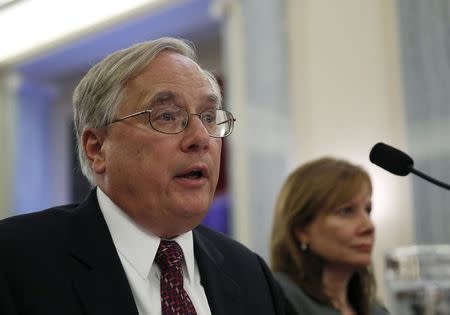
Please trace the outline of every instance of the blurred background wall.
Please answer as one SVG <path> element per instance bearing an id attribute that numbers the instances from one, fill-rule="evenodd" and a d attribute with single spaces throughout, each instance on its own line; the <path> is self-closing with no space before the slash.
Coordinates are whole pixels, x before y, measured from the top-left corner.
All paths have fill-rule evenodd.
<path id="1" fill-rule="evenodd" d="M 365 1 L 357 0 L 242 0 L 128 1 L 132 5 L 95 20 L 102 10 L 102 0 L 92 1 L 84 5 L 85 14 L 75 15 L 72 0 L 54 9 L 44 8 L 44 0 L 36 15 L 41 22 L 27 22 L 25 31 L 12 36 L 10 30 L 18 27 L 14 21 L 24 20 L 19 10 L 9 21 L 1 14 L 15 10 L 30 0 L 20 0 L 0 8 L 0 24 L 6 21 L 9 26 L 0 27 L 0 201 L 0 217 L 33 211 L 54 205 L 79 201 L 88 189 L 77 169 L 73 144 L 71 95 L 76 84 L 89 67 L 109 53 L 137 42 L 163 36 L 185 37 L 197 45 L 200 64 L 213 71 L 224 83 L 225 107 L 235 114 L 237 122 L 233 135 L 225 140 L 224 173 L 228 179 L 219 189 L 217 211 L 228 211 L 220 220 L 227 221 L 223 230 L 268 259 L 268 241 L 275 199 L 282 182 L 290 171 L 301 163 L 323 155 L 343 157 L 366 167 L 374 181 L 373 216 L 377 229 L 377 241 L 374 253 L 374 262 L 380 297 L 384 300 L 383 253 L 390 248 L 417 243 L 450 242 L 448 194 L 418 179 L 396 177 L 368 163 L 368 154 L 373 145 L 381 140 L 417 156 L 417 168 L 448 182 L 450 178 L 450 144 L 448 140 L 450 119 L 449 90 L 450 83 L 449 0 L 396 0 Z M 80 20 L 84 15 L 94 18 L 64 34 L 44 36 L 44 41 L 38 45 L 39 23 L 48 23 L 50 30 L 58 29 L 72 14 Z M 18 38 L 30 36 L 29 45 L 19 49 Z M 91 9 L 98 2 L 97 10 Z"/>

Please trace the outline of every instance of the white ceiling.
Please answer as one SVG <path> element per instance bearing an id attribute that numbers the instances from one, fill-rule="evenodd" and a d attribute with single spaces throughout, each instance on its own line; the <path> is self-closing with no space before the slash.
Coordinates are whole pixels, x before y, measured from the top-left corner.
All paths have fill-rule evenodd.
<path id="1" fill-rule="evenodd" d="M 13 2 L 0 10 L 0 38 L 3 46 L 0 52 L 0 65 L 13 62 L 40 49 L 53 47 L 70 38 L 74 38 L 93 31 L 102 25 L 113 24 L 118 20 L 131 16 L 137 12 L 149 12 L 163 6 L 176 2 L 172 0 L 130 0 L 124 1 L 90 0 L 64 1 L 49 0 L 24 0 Z"/>
<path id="2" fill-rule="evenodd" d="M 28 77 L 37 77 L 41 80 L 47 77 L 51 79 L 69 72 L 83 71 L 110 52 L 126 47 L 136 42 L 163 36 L 184 37 L 195 41 L 195 37 L 218 36 L 220 22 L 210 14 L 210 6 L 213 0 L 132 0 L 122 1 L 100 0 L 78 0 L 74 1 L 52 0 L 22 0 L 16 4 L 8 6 L 5 10 L 0 10 L 0 41 L 2 45 L 0 52 L 0 68 L 5 65 L 12 66 Z M 20 15 L 16 10 L 20 10 L 19 4 L 40 3 L 39 7 L 34 4 L 34 12 L 40 14 Z M 110 14 L 91 13 L 103 11 L 106 6 L 116 3 L 127 2 L 129 7 L 118 5 L 113 8 L 106 10 Z M 9 12 L 15 12 L 15 19 L 10 16 L 6 19 L 1 15 L 2 11 Z M 65 20 L 74 22 L 71 27 L 63 26 Z M 50 3 L 56 5 L 54 9 L 49 7 Z M 20 45 L 19 38 L 26 41 Z M 66 4 L 64 8 L 60 3 Z M 9 33 L 12 28 L 16 30 Z"/>

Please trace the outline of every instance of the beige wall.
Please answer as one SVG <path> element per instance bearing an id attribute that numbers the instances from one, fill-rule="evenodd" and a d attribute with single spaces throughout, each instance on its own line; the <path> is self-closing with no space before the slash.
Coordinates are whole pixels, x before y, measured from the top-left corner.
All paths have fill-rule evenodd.
<path id="1" fill-rule="evenodd" d="M 381 298 L 385 298 L 383 273 L 383 254 L 386 249 L 412 243 L 412 213 L 408 179 L 395 177 L 371 164 L 368 160 L 369 151 L 375 143 L 381 141 L 397 146 L 405 147 L 404 113 L 400 77 L 398 44 L 396 22 L 395 1 L 343 0 L 338 1 L 320 0 L 290 0 L 287 7 L 290 51 L 292 104 L 297 117 L 296 130 L 296 159 L 292 160 L 293 167 L 306 160 L 327 154 L 343 157 L 366 167 L 371 174 L 374 184 L 374 209 L 373 216 L 377 229 L 377 237 L 374 255 L 374 263 Z"/>

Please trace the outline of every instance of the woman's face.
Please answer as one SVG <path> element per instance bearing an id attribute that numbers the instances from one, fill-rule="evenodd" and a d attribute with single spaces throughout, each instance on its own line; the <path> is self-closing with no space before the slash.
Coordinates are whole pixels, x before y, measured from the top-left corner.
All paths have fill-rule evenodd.
<path id="1" fill-rule="evenodd" d="M 297 231 L 296 236 L 302 243 L 306 243 L 311 251 L 324 259 L 329 266 L 342 267 L 356 269 L 370 265 L 372 249 L 374 244 L 374 235 L 375 229 L 370 216 L 371 208 L 371 195 L 368 185 L 364 184 L 360 192 L 347 202 L 329 211 L 321 211 L 313 221 L 307 227 Z"/>

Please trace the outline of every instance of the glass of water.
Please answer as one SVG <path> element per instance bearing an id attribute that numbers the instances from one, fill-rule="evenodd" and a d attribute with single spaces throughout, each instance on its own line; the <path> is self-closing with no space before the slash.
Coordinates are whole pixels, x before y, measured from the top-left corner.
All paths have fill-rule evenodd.
<path id="1" fill-rule="evenodd" d="M 385 278 L 389 296 L 388 304 L 392 315 L 450 315 L 450 245 L 443 245 L 425 245 L 411 246 L 396 248 L 387 252 L 385 258 Z"/>

